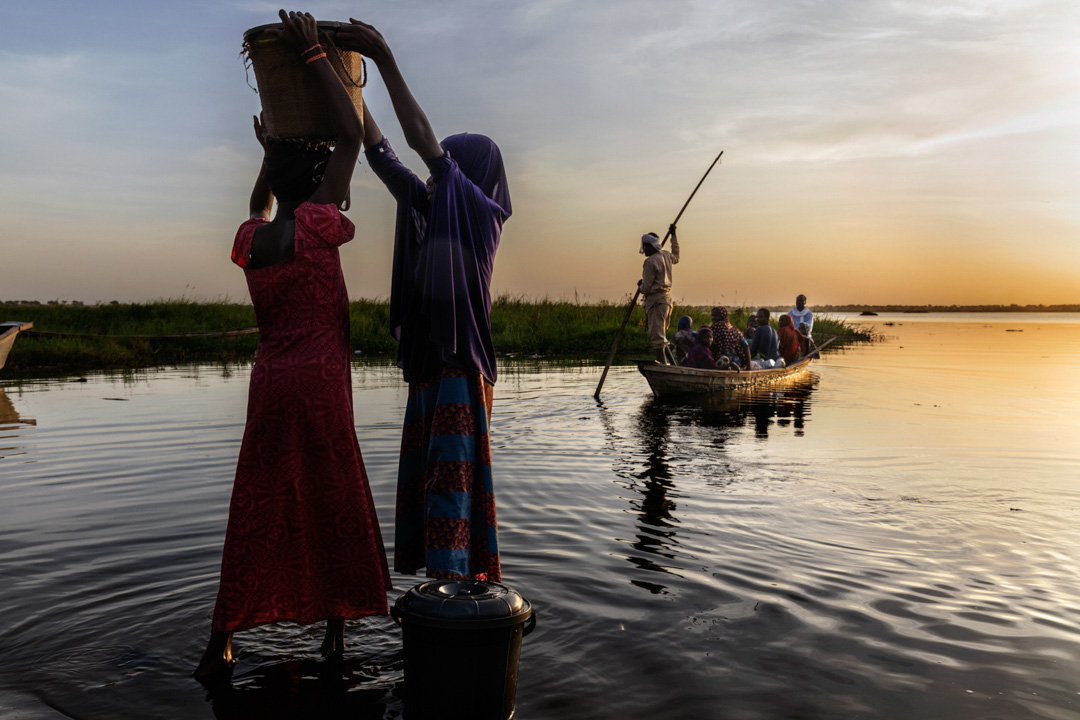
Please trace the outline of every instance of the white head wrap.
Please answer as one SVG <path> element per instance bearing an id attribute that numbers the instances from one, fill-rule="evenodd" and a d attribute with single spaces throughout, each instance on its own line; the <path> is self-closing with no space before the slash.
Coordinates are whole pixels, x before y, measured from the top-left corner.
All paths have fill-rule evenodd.
<path id="1" fill-rule="evenodd" d="M 648 233 L 641 236 L 641 246 L 639 250 L 640 253 L 644 253 L 644 248 L 646 244 L 654 246 L 657 250 L 661 249 L 660 240 L 655 234 Z"/>

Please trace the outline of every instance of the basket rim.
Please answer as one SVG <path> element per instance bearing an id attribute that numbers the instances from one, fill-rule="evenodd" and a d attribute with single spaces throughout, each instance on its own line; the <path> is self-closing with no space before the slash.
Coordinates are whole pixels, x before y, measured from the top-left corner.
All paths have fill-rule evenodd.
<path id="1" fill-rule="evenodd" d="M 282 22 L 261 25 L 250 28 L 244 32 L 243 36 L 244 40 L 248 40 L 258 34 L 270 29 L 276 29 L 281 30 L 285 26 Z M 336 21 L 317 21 L 317 28 L 320 30 L 335 30 L 349 24 L 344 22 Z"/>

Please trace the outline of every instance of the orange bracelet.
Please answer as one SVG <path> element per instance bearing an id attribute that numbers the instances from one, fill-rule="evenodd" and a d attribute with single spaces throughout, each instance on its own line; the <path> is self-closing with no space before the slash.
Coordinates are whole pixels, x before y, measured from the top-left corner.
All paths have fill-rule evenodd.
<path id="1" fill-rule="evenodd" d="M 321 43 L 316 43 L 316 44 L 301 52 L 300 54 L 301 56 L 310 52 L 316 49 L 322 49 Z"/>
<path id="2" fill-rule="evenodd" d="M 319 59 L 327 57 L 326 52 L 321 53 L 313 56 L 309 58 L 305 61 L 305 64 L 309 64 L 314 61 Z"/>

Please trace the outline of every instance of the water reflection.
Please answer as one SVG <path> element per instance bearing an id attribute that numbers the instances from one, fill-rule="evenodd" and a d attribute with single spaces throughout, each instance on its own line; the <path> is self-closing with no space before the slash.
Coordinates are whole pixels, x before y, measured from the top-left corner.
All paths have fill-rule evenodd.
<path id="1" fill-rule="evenodd" d="M 386 668 L 352 659 L 331 658 L 326 660 L 298 659 L 266 665 L 225 682 L 209 685 L 206 692 L 215 718 L 222 720 L 313 718 L 362 720 L 366 718 L 381 719 L 392 709 L 390 716 L 398 716 L 402 710 L 401 683 L 389 683 L 382 673 Z M 397 677 L 400 681 L 400 668 Z"/>
<path id="2" fill-rule="evenodd" d="M 803 437 L 810 413 L 811 396 L 818 382 L 817 374 L 809 373 L 799 379 L 778 387 L 746 389 L 720 395 L 704 396 L 681 401 L 669 400 L 655 400 L 656 404 L 680 415 L 692 424 L 704 427 L 738 428 L 752 424 L 756 438 L 767 439 L 774 425 L 779 428 L 791 428 L 796 437 Z"/>
<path id="3" fill-rule="evenodd" d="M 630 432 L 625 438 L 619 435 L 615 416 L 601 404 L 600 418 L 615 459 L 615 473 L 637 496 L 630 499 L 631 510 L 637 515 L 634 538 L 625 541 L 633 551 L 625 557 L 635 568 L 679 577 L 679 560 L 689 558 L 676 536 L 680 523 L 677 515 L 680 480 L 695 482 L 700 479 L 700 468 L 689 467 L 696 460 L 717 461 L 731 472 L 725 446 L 735 438 L 733 430 L 752 426 L 755 438 L 763 440 L 778 429 L 791 429 L 795 437 L 802 437 L 809 419 L 811 397 L 817 382 L 817 376 L 811 375 L 777 388 L 754 389 L 721 395 L 661 400 L 650 398 L 642 404 L 633 418 Z M 654 577 L 647 580 L 631 578 L 630 583 L 654 594 L 666 594 L 669 588 Z"/>
<path id="4" fill-rule="evenodd" d="M 665 408 L 646 404 L 638 415 L 634 430 L 639 445 L 643 451 L 645 466 L 631 477 L 630 487 L 641 494 L 641 501 L 632 501 L 631 505 L 638 514 L 639 523 L 635 540 L 630 543 L 631 548 L 645 555 L 630 555 L 627 559 L 638 568 L 670 574 L 671 569 L 651 559 L 649 554 L 672 561 L 676 556 L 673 548 L 678 544 L 675 533 L 678 522 L 674 515 L 678 505 L 668 496 L 674 489 L 673 477 L 668 450 L 670 439 L 670 416 Z M 630 583 L 656 594 L 662 594 L 667 589 L 664 585 L 631 578 Z"/>
<path id="5" fill-rule="evenodd" d="M 23 448 L 16 445 L 12 445 L 9 441 L 15 440 L 20 436 L 16 433 L 11 435 L 10 431 L 23 427 L 36 425 L 36 420 L 22 417 L 6 394 L 4 389 L 0 387 L 0 460 L 13 456 L 23 454 Z"/>
<path id="6" fill-rule="evenodd" d="M 36 420 L 27 418 L 27 419 L 22 418 L 12 402 L 7 396 L 4 388 L 0 387 L 0 429 L 7 429 L 1 426 L 14 425 L 36 425 Z"/>
<path id="7" fill-rule="evenodd" d="M 848 349 L 815 366 L 821 380 L 730 398 L 677 403 L 653 401 L 633 367 L 615 374 L 600 410 L 590 401 L 598 372 L 509 372 L 498 403 L 500 530 L 510 578 L 550 619 L 523 650 L 517 714 L 536 720 L 732 718 L 1076 718 L 1080 637 L 1076 468 L 1080 465 L 1080 325 L 1029 325 L 1023 334 L 950 325 L 947 337 L 928 323 L 905 323 L 891 341 Z M 339 677 L 313 657 L 320 630 L 268 629 L 241 638 L 242 655 L 231 685 L 210 694 L 187 676 L 198 659 L 212 606 L 247 388 L 245 369 L 230 381 L 205 367 L 147 374 L 142 381 L 93 375 L 85 385 L 60 380 L 6 390 L 4 443 L 23 445 L 26 456 L 1 461 L 0 590 L 0 717 L 120 718 L 402 717 L 400 631 L 388 621 L 362 623 Z M 395 370 L 370 367 L 355 375 L 358 429 L 385 533 L 392 529 L 402 393 Z"/>

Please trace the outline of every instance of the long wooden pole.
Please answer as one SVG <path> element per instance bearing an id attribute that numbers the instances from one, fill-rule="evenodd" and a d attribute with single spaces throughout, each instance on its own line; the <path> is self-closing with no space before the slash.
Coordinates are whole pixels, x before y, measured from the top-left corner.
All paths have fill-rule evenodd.
<path id="1" fill-rule="evenodd" d="M 803 359 L 811 357 L 817 355 L 820 359 L 820 353 L 822 349 L 838 338 L 834 337 L 824 342 L 824 343 L 808 353 L 807 355 L 803 356 Z"/>
<path id="2" fill-rule="evenodd" d="M 593 397 L 598 400 L 607 375 L 616 353 L 622 336 L 629 319 L 640 295 L 640 286 L 636 291 L 629 305 L 613 343 L 604 369 Z M 723 151 L 721 151 L 710 165 L 689 196 L 671 225 L 675 226 L 705 179 L 721 158 Z M 661 243 L 661 248 L 667 241 L 671 234 L 670 226 Z"/>

